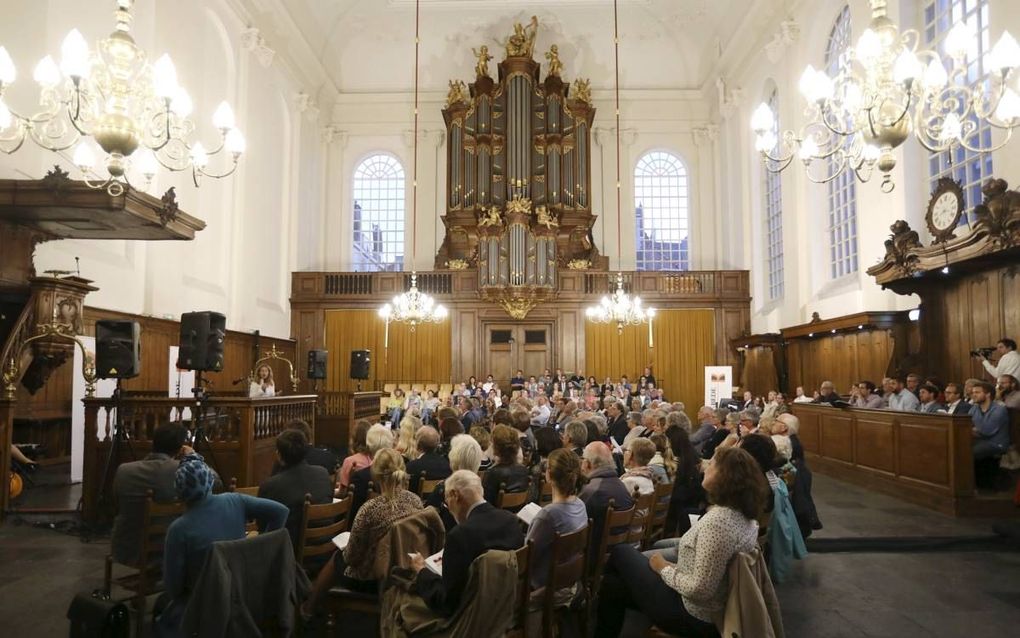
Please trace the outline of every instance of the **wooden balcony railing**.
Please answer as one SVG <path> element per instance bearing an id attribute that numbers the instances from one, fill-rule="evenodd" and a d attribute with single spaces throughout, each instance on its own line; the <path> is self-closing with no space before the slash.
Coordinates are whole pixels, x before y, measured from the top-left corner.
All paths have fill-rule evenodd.
<path id="1" fill-rule="evenodd" d="M 181 422 L 195 439 L 191 445 L 225 481 L 235 477 L 239 486 L 256 485 L 270 475 L 275 455 L 275 438 L 293 419 L 303 419 L 314 429 L 316 395 L 301 395 L 256 399 L 244 397 L 214 397 L 198 403 L 194 398 L 134 395 L 119 398 L 85 399 L 85 463 L 83 479 L 83 517 L 91 522 L 112 513 L 110 491 L 117 466 L 123 463 L 141 459 L 151 452 L 153 432 L 161 423 Z M 109 450 L 115 439 L 117 443 L 112 457 Z"/>

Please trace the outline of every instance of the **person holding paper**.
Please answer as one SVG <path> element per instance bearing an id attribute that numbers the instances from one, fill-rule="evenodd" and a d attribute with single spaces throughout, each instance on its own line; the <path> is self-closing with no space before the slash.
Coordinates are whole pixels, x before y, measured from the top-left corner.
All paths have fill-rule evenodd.
<path id="1" fill-rule="evenodd" d="M 425 558 L 416 553 L 412 559 L 412 567 L 417 573 L 415 584 L 416 589 L 430 609 L 441 615 L 450 616 L 457 610 L 473 561 L 489 550 L 515 550 L 524 545 L 524 537 L 516 516 L 506 511 L 495 508 L 484 500 L 480 478 L 470 470 L 457 470 L 444 483 L 446 506 L 458 523 L 447 535 L 443 553 L 441 576 L 425 566 Z"/>
<path id="2" fill-rule="evenodd" d="M 550 454 L 545 479 L 551 483 L 553 500 L 536 515 L 529 527 L 525 542 L 533 542 L 531 558 L 531 583 L 533 590 L 544 586 L 548 568 L 549 554 L 556 534 L 567 534 L 575 532 L 587 526 L 588 517 L 585 505 L 577 496 L 582 483 L 580 459 L 568 449 L 557 449 Z"/>

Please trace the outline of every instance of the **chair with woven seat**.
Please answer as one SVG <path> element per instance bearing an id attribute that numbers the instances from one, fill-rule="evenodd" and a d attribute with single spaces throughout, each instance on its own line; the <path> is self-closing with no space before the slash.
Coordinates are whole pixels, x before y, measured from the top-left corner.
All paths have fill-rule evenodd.
<path id="1" fill-rule="evenodd" d="M 132 604 L 136 613 L 136 635 L 142 636 L 145 626 L 145 613 L 146 597 L 162 591 L 162 567 L 166 533 L 171 523 L 185 512 L 185 508 L 183 502 L 159 503 L 153 500 L 153 491 L 147 491 L 141 526 L 141 540 L 139 558 L 136 564 L 127 566 L 133 569 L 132 573 L 114 578 L 113 573 L 114 560 L 112 555 L 106 555 L 105 562 L 103 591 L 109 596 L 114 584 L 133 593 Z"/>

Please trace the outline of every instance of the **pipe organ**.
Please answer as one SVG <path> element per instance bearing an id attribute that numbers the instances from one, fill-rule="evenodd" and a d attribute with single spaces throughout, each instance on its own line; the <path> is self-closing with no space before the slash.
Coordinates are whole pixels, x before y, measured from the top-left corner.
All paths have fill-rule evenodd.
<path id="1" fill-rule="evenodd" d="M 513 318 L 523 318 L 533 306 L 556 295 L 558 269 L 605 269 L 608 265 L 593 244 L 591 229 L 596 218 L 591 209 L 591 128 L 595 113 L 587 80 L 577 80 L 572 87 L 564 81 L 556 44 L 544 56 L 548 62 L 545 77 L 541 78 L 541 64 L 534 59 L 534 43 L 538 25 L 536 17 L 526 26 L 517 23 L 507 41 L 505 58 L 498 65 L 498 80 L 489 75 L 490 54 L 486 45 L 473 52 L 477 57 L 474 82 L 451 81 L 444 114 L 448 137 L 446 211 L 442 218 L 446 233 L 436 259 L 436 268 L 477 268 L 480 296 L 500 304 Z"/>

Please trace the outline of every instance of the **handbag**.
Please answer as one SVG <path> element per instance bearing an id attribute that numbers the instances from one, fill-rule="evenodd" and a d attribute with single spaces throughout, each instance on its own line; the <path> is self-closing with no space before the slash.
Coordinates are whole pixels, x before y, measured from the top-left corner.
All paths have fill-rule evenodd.
<path id="1" fill-rule="evenodd" d="M 130 633 L 130 619 L 127 607 L 121 602 L 111 600 L 109 595 L 99 590 L 89 593 L 79 593 L 73 599 L 67 613 L 70 624 L 70 638 L 128 638 Z"/>

